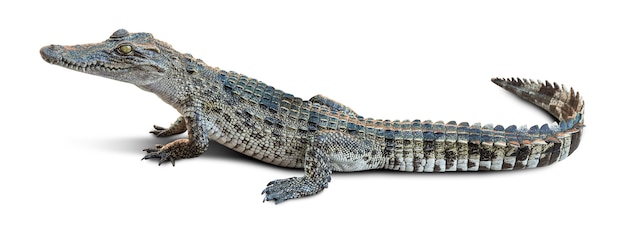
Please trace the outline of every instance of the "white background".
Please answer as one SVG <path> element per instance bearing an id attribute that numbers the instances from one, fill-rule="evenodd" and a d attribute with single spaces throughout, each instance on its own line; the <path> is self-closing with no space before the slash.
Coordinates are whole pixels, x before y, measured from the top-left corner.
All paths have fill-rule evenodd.
<path id="1" fill-rule="evenodd" d="M 147 1 L 143 3 L 110 0 L 106 1 L 7 1 L 1 7 L 0 99 L 2 103 L 0 150 L 0 229 L 210 229 L 446 229 L 605 228 L 616 229 L 623 225 L 624 193 L 623 185 L 624 161 L 622 115 L 626 54 L 625 7 L 617 1 L 493 1 L 371 2 L 315 1 L 308 4 L 273 1 L 215 3 L 211 1 Z M 261 163 L 215 144 L 201 157 L 158 167 L 156 161 L 141 161 L 141 149 L 170 141 L 153 138 L 149 133 L 153 124 L 167 125 L 177 119 L 177 112 L 154 96 L 128 84 L 67 70 L 44 62 L 38 52 L 43 45 L 100 42 L 121 27 L 133 32 L 149 32 L 183 52 L 189 52 L 213 66 L 242 73 L 306 99 L 320 92 L 347 105 L 368 118 L 451 120 L 503 124 L 537 124 L 551 121 L 548 116 L 489 82 L 491 77 L 517 77 L 555 81 L 578 89 L 586 101 L 586 129 L 580 148 L 568 159 L 548 168 L 504 173 L 463 173 L 423 174 L 376 172 L 334 174 L 328 189 L 313 197 L 288 201 L 284 204 L 262 203 L 261 191 L 269 180 L 302 175 L 302 170 L 284 169 Z"/>

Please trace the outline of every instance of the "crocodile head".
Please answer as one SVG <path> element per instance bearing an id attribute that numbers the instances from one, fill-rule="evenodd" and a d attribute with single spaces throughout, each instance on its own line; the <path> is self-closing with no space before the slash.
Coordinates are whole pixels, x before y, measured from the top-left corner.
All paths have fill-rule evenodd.
<path id="1" fill-rule="evenodd" d="M 43 59 L 49 63 L 61 66 L 78 71 L 134 84 L 139 86 L 151 84 L 179 69 L 181 64 L 176 55 L 172 55 L 173 50 L 167 43 L 156 40 L 150 33 L 130 33 L 124 29 L 120 29 L 113 33 L 110 38 L 100 43 L 76 45 L 72 46 L 51 45 L 41 48 L 40 52 Z"/>

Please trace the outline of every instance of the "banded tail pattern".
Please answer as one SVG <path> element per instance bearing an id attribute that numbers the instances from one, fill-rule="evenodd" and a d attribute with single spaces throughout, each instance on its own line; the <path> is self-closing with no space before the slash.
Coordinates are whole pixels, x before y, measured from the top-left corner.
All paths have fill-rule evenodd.
<path id="1" fill-rule="evenodd" d="M 544 83 L 523 79 L 509 79 L 493 78 L 492 82 L 550 113 L 558 121 L 551 124 L 518 127 L 514 125 L 509 126 L 472 124 L 465 122 L 457 123 L 453 121 L 445 123 L 441 121 L 433 122 L 429 120 L 395 121 L 401 129 L 400 133 L 404 133 L 402 147 L 395 146 L 396 152 L 385 151 L 389 158 L 384 168 L 392 170 L 420 172 L 473 171 L 507 170 L 531 168 L 545 166 L 567 158 L 579 145 L 583 127 L 584 103 L 579 94 L 572 89 L 568 89 L 555 83 Z M 392 149 L 387 145 L 387 149 Z"/>

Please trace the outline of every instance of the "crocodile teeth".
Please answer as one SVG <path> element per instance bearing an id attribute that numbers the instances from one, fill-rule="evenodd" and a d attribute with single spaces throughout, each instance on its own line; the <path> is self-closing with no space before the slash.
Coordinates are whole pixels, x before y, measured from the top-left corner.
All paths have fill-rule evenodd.
<path id="1" fill-rule="evenodd" d="M 125 68 L 113 66 L 108 66 L 105 64 L 100 62 L 90 63 L 79 63 L 73 62 L 63 58 L 61 58 L 58 62 L 64 67 L 78 71 L 84 72 L 91 71 L 106 71 L 111 72 L 118 71 L 126 69 Z"/>

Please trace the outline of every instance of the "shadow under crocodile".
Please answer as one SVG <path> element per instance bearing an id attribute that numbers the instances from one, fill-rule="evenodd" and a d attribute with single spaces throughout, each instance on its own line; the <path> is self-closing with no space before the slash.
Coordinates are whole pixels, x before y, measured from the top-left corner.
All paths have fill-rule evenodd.
<path id="1" fill-rule="evenodd" d="M 139 159 L 146 154 L 141 149 L 152 147 L 156 144 L 165 144 L 182 137 L 183 135 L 165 138 L 157 138 L 147 135 L 144 137 L 120 137 L 105 139 L 101 139 L 88 144 L 91 146 L 102 146 L 99 148 L 111 150 L 112 152 L 127 153 L 135 153 Z M 402 176 L 408 176 L 412 177 L 419 176 L 437 177 L 441 176 L 450 177 L 460 177 L 491 176 L 500 175 L 498 176 L 512 175 L 509 173 L 519 174 L 542 171 L 546 168 L 552 167 L 543 167 L 529 170 L 499 171 L 460 172 L 432 173 L 413 173 L 385 170 L 374 170 L 346 173 L 336 172 L 332 174 L 335 176 L 347 177 L 354 176 L 364 176 L 368 174 Z M 215 142 L 211 142 L 208 150 L 203 154 L 197 158 L 193 159 L 184 159 L 179 161 L 192 160 L 220 160 L 231 161 L 241 163 L 243 168 L 246 165 L 251 165 L 277 169 L 293 171 L 295 177 L 303 173 L 302 169 L 286 168 L 275 166 L 252 158 L 227 148 Z M 157 162 L 156 158 L 149 161 Z"/>

